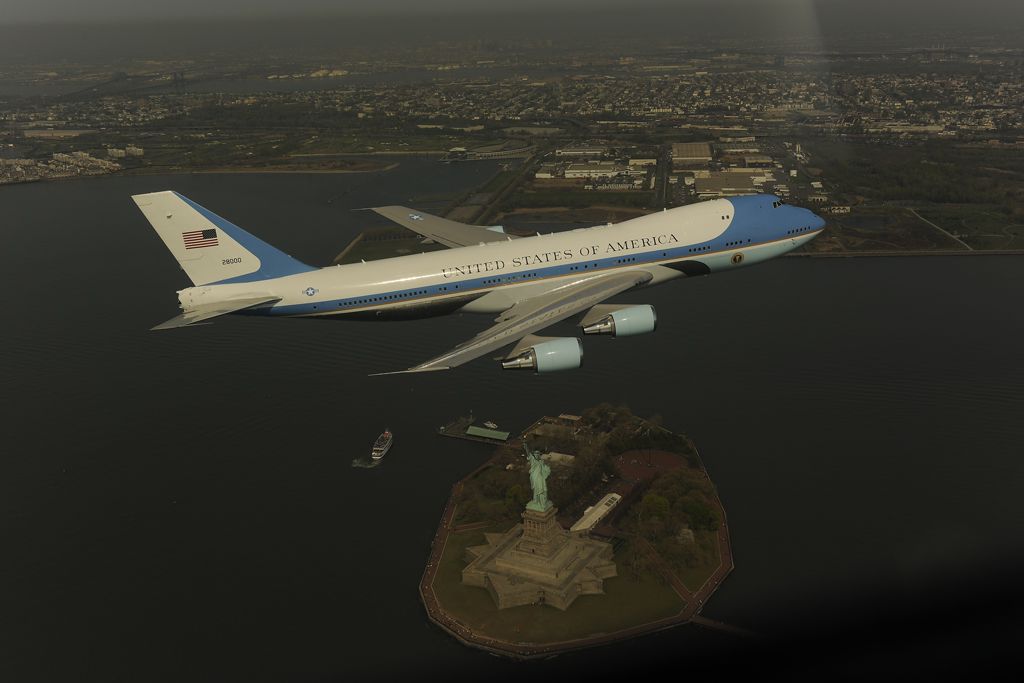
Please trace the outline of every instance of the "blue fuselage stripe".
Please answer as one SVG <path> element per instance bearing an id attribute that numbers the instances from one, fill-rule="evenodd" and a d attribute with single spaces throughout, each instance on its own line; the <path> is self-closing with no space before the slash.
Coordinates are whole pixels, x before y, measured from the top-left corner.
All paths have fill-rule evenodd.
<path id="1" fill-rule="evenodd" d="M 809 229 L 801 229 L 802 235 L 794 234 L 759 242 L 745 236 L 746 243 L 740 245 L 739 237 L 730 230 L 707 242 L 599 259 L 575 264 L 560 264 L 508 275 L 477 278 L 456 283 L 389 291 L 363 296 L 246 310 L 246 314 L 293 316 L 336 314 L 376 309 L 416 301 L 425 301 L 463 294 L 481 294 L 498 288 L 569 275 L 577 275 L 661 263 L 673 263 L 688 260 L 698 261 L 709 256 L 763 246 L 816 232 Z"/>

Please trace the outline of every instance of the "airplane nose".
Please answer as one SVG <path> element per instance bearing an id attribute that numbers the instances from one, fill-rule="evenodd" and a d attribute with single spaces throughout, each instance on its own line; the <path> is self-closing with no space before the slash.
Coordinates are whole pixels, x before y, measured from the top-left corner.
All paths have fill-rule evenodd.
<path id="1" fill-rule="evenodd" d="M 808 211 L 811 220 L 810 227 L 814 230 L 818 230 L 824 227 L 826 223 L 826 221 L 815 213 Z"/>

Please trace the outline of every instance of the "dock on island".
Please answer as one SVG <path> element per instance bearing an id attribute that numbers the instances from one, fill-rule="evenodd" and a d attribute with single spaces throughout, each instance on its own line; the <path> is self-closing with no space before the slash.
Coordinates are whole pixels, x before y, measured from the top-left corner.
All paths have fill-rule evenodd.
<path id="1" fill-rule="evenodd" d="M 473 416 L 461 416 L 438 428 L 437 433 L 443 436 L 499 445 L 508 443 L 511 432 L 489 428 L 477 424 Z"/>

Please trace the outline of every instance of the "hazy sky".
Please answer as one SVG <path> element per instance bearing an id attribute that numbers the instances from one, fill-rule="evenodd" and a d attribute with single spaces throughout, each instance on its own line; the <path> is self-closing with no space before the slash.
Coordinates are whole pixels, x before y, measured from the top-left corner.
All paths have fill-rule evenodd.
<path id="1" fill-rule="evenodd" d="M 821 0 L 679 0 L 0 0 L 0 23 L 70 22 L 93 21 L 99 22 L 162 19 L 263 17 L 269 15 L 368 13 L 471 13 L 590 12 L 604 8 L 622 9 L 660 6 L 684 12 L 688 9 L 714 13 L 723 17 L 739 17 L 746 11 L 765 12 L 767 8 L 786 16 L 797 16 L 812 12 L 840 25 L 845 21 L 874 17 L 883 28 L 889 20 L 908 26 L 917 21 L 927 25 L 935 22 L 952 25 L 965 20 L 975 24 L 987 21 L 1005 28 L 1024 26 L 1024 3 L 1020 0 Z"/>
<path id="2" fill-rule="evenodd" d="M 959 36 L 972 39 L 981 34 L 1003 34 L 1002 45 L 1024 44 L 1024 0 L 0 0 L 0 66 L 17 63 L 88 62 L 149 58 L 153 59 L 214 54 L 244 56 L 267 54 L 282 56 L 349 54 L 381 45 L 414 49 L 423 44 L 477 40 L 484 42 L 542 40 L 560 48 L 583 45 L 698 45 L 726 41 L 734 45 L 776 43 L 809 50 L 834 50 L 848 38 L 893 47 L 956 43 Z"/>

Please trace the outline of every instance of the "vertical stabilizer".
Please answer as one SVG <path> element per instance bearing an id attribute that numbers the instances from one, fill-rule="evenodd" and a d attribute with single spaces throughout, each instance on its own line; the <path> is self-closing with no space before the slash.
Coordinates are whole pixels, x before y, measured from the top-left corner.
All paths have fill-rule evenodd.
<path id="1" fill-rule="evenodd" d="M 194 285 L 219 284 L 265 280 L 310 271 L 316 269 L 291 257 L 172 190 L 132 196 L 132 198 Z"/>

